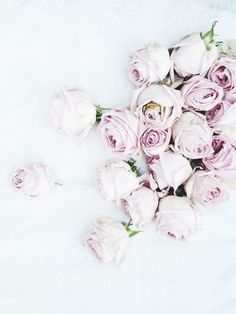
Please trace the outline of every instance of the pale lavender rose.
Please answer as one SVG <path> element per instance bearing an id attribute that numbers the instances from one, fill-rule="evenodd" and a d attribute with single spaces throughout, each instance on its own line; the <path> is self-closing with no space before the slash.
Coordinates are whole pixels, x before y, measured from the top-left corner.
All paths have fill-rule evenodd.
<path id="1" fill-rule="evenodd" d="M 231 105 L 230 103 L 224 100 L 219 103 L 213 108 L 210 110 L 206 111 L 206 119 L 208 123 L 209 126 L 214 128 L 219 122 L 221 120 L 225 113 Z"/>
<path id="2" fill-rule="evenodd" d="M 139 187 L 132 192 L 128 197 L 122 199 L 121 204 L 126 213 L 132 221 L 135 226 L 139 227 L 152 221 L 155 215 L 158 205 L 158 197 L 157 192 L 151 189 L 148 182 L 142 182 Z"/>
<path id="3" fill-rule="evenodd" d="M 206 111 L 211 109 L 217 105 L 222 99 L 224 95 L 223 89 L 215 83 L 214 83 L 207 79 L 198 77 L 193 77 L 185 83 L 181 91 L 185 102 L 185 107 L 191 109 L 202 111 Z"/>
<path id="4" fill-rule="evenodd" d="M 170 141 L 171 137 L 171 129 L 161 130 L 153 128 L 149 128 L 142 135 L 140 140 L 142 148 L 144 152 L 147 156 L 154 156 L 166 151 Z"/>
<path id="5" fill-rule="evenodd" d="M 175 124 L 172 130 L 172 134 L 174 142 L 175 151 L 180 153 L 189 158 L 194 159 L 198 159 L 203 158 L 209 156 L 213 152 L 212 145 L 212 137 L 213 133 L 212 129 L 208 125 L 206 119 L 204 115 L 198 113 L 188 112 L 184 112 L 180 118 Z"/>
<path id="6" fill-rule="evenodd" d="M 220 134 L 222 136 L 226 138 L 236 146 L 236 102 L 233 104 L 229 104 L 229 102 L 225 108 L 224 113 L 217 122 L 214 127 L 214 131 L 216 134 Z"/>
<path id="7" fill-rule="evenodd" d="M 222 44 L 222 52 L 228 56 L 236 56 L 236 39 L 229 39 L 225 40 Z"/>
<path id="8" fill-rule="evenodd" d="M 225 92 L 235 90 L 236 84 L 236 58 L 224 57 L 223 57 L 213 64 L 210 70 L 209 69 L 208 78 L 213 82 L 214 82 L 224 89 Z"/>
<path id="9" fill-rule="evenodd" d="M 210 207 L 218 204 L 228 199 L 228 195 L 225 186 L 222 180 L 213 173 L 208 171 L 204 171 L 200 170 L 201 171 L 197 171 L 189 178 L 184 187 L 187 195 L 193 202 L 200 203 L 206 207 Z"/>
<path id="10" fill-rule="evenodd" d="M 171 59 L 174 69 L 180 77 L 188 77 L 192 75 L 198 75 L 198 74 L 202 75 L 206 73 L 218 56 L 218 51 L 214 43 L 208 49 L 205 41 L 200 34 L 196 33 L 188 36 L 184 38 L 179 42 L 173 46 L 173 50 L 171 55 Z"/>
<path id="11" fill-rule="evenodd" d="M 134 94 L 131 105 L 131 109 L 141 120 L 146 126 L 152 127 L 164 130 L 172 126 L 172 125 L 181 114 L 183 109 L 181 109 L 183 104 L 180 92 L 174 88 L 163 85 L 152 85 L 146 88 L 142 88 L 135 91 Z"/>
<path id="12" fill-rule="evenodd" d="M 214 172 L 220 177 L 231 180 L 232 179 L 236 180 L 236 146 L 234 145 L 224 137 L 216 135 L 217 136 L 213 136 L 212 145 L 213 149 L 213 153 L 209 156 L 203 159 L 203 162 L 207 169 Z"/>
<path id="13" fill-rule="evenodd" d="M 151 83 L 160 81 L 164 79 L 168 73 L 170 69 L 170 59 L 169 52 L 167 48 L 160 45 L 156 43 L 154 44 L 150 44 L 143 48 L 137 50 L 135 54 L 132 58 L 128 66 L 129 77 L 133 83 L 137 86 L 142 86 L 147 85 Z"/>
<path id="14" fill-rule="evenodd" d="M 96 111 L 95 107 L 92 102 L 91 98 L 83 91 L 75 88 L 76 89 L 65 89 L 58 93 L 54 96 L 51 102 L 51 115 L 54 127 L 59 130 L 63 130 L 67 136 L 78 136 L 79 140 L 83 140 L 88 134 L 91 128 L 94 124 L 96 120 Z"/>
<path id="15" fill-rule="evenodd" d="M 197 223 L 197 216 L 196 211 L 193 206 L 189 199 L 186 197 L 168 196 L 162 199 L 161 198 L 159 205 L 159 209 L 157 213 L 157 229 L 159 233 L 165 237 L 178 240 L 185 240 L 195 231 Z"/>
<path id="16" fill-rule="evenodd" d="M 117 110 L 113 109 L 103 114 L 101 120 L 100 125 L 100 129 L 101 137 L 104 142 L 109 149 L 115 153 L 126 156 L 134 157 L 140 153 L 139 132 L 139 121 L 135 115 L 133 115 L 128 109 Z"/>
<path id="17" fill-rule="evenodd" d="M 134 190 L 138 188 L 139 184 L 139 179 L 131 169 L 127 162 L 121 160 L 117 161 L 112 161 L 106 164 L 104 168 L 99 171 L 97 178 L 98 187 L 104 197 L 108 201 L 116 201 L 117 204 L 120 204 L 120 200 L 126 197 Z"/>
<path id="18" fill-rule="evenodd" d="M 130 238 L 128 233 L 123 224 L 110 218 L 100 218 L 95 221 L 85 235 L 84 243 L 90 250 L 94 254 L 96 258 L 102 262 L 106 263 L 110 263 L 120 265 L 124 259 L 126 251 L 129 245 Z"/>
<path id="19" fill-rule="evenodd" d="M 157 183 L 160 190 L 162 190 L 167 187 L 171 186 L 175 189 L 186 181 L 190 177 L 192 173 L 192 169 L 187 159 L 179 154 L 175 153 L 171 150 L 169 150 L 153 158 L 148 158 L 147 160 L 149 168 L 154 178 Z"/>
<path id="20" fill-rule="evenodd" d="M 12 186 L 14 190 L 25 195 L 32 197 L 36 197 L 48 191 L 54 187 L 55 183 L 54 175 L 51 169 L 46 165 L 40 162 L 35 162 L 27 166 L 21 166 L 14 168 L 10 174 L 9 179 Z"/>

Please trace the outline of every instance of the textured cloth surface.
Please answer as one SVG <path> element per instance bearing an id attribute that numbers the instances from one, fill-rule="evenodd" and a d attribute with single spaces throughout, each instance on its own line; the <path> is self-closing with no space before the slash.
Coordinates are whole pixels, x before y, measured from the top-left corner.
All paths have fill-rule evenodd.
<path id="1" fill-rule="evenodd" d="M 133 0 L 127 1 L 97 0 L 53 0 L 21 0 L 9 1 L 0 0 L 0 195 L 0 314 L 125 314 L 129 313 L 142 314 L 236 314 L 236 195 L 231 192 L 231 201 L 218 208 L 204 211 L 199 232 L 187 242 L 182 244 L 158 238 L 154 226 L 147 227 L 144 232 L 133 239 L 127 258 L 121 268 L 100 265 L 81 244 L 84 230 L 91 219 L 106 215 L 124 219 L 123 213 L 111 204 L 107 204 L 96 189 L 95 172 L 110 157 L 94 131 L 80 147 L 76 140 L 55 131 L 52 126 L 49 115 L 50 106 L 49 101 L 55 91 L 65 86 L 70 87 L 81 86 L 93 97 L 95 103 L 105 106 L 127 105 L 134 89 L 127 76 L 127 63 L 132 52 L 146 43 L 156 41 L 169 46 L 186 34 L 196 31 L 206 31 L 213 20 L 218 20 L 217 31 L 222 38 L 236 37 L 236 1 L 184 0 Z M 56 173 L 57 181 L 64 184 L 40 199 L 28 199 L 12 191 L 8 182 L 8 175 L 13 166 L 34 159 L 44 160 Z"/>

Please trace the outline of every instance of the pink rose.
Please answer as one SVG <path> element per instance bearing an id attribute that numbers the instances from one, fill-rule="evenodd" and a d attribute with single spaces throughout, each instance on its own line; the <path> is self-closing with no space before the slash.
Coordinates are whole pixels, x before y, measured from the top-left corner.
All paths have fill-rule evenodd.
<path id="1" fill-rule="evenodd" d="M 217 175 L 226 179 L 236 179 L 236 146 L 231 143 L 226 139 L 223 137 L 219 136 L 215 135 L 217 136 L 213 136 L 212 142 L 213 152 L 211 155 L 203 159 L 203 162 L 207 169 L 216 173 Z"/>
<path id="2" fill-rule="evenodd" d="M 201 114 L 190 112 L 185 112 L 175 124 L 172 131 L 172 134 L 175 145 L 175 150 L 180 153 L 189 158 L 193 159 L 197 159 L 206 157 L 210 155 L 213 151 L 211 143 L 212 141 L 212 136 L 213 132 L 208 125 L 205 117 Z"/>
<path id="3" fill-rule="evenodd" d="M 99 189 L 104 197 L 108 201 L 116 201 L 117 204 L 119 204 L 121 199 L 126 197 L 134 190 L 138 188 L 139 184 L 139 180 L 130 167 L 127 162 L 121 161 L 114 161 L 108 163 L 98 174 L 97 180 Z"/>
<path id="4" fill-rule="evenodd" d="M 228 139 L 228 140 L 236 145 L 236 101 L 235 103 L 230 105 L 229 103 L 225 104 L 224 110 L 224 114 L 222 114 L 220 118 L 214 126 L 214 132 Z"/>
<path id="5" fill-rule="evenodd" d="M 138 154 L 139 154 L 140 150 L 139 137 L 138 138 L 139 128 L 139 121 L 127 108 L 122 110 L 111 110 L 102 115 L 100 126 L 100 131 L 102 139 L 108 148 L 112 151 L 121 155 L 129 156 L 133 157 Z"/>
<path id="6" fill-rule="evenodd" d="M 224 185 L 221 179 L 215 176 L 215 174 L 211 172 L 201 171 L 196 171 L 188 180 L 185 185 L 185 190 L 189 198 L 193 201 L 201 204 L 207 207 L 213 206 L 218 204 L 226 200 L 228 196 Z"/>
<path id="7" fill-rule="evenodd" d="M 206 111 L 206 119 L 208 123 L 209 126 L 214 128 L 219 122 L 221 120 L 225 113 L 231 105 L 229 102 L 225 101 L 222 101 L 219 103 L 214 107 L 210 110 Z"/>
<path id="8" fill-rule="evenodd" d="M 64 131 L 66 135 L 71 136 L 78 136 L 79 140 L 83 140 L 87 135 L 94 124 L 96 120 L 96 110 L 89 96 L 83 91 L 79 89 L 65 89 L 60 92 L 56 94 L 53 98 L 51 102 L 52 105 L 51 110 L 51 115 L 54 126 L 56 129 Z"/>
<path id="9" fill-rule="evenodd" d="M 167 148 L 169 144 L 171 137 L 171 129 L 161 130 L 152 128 L 148 128 L 143 134 L 140 139 L 142 148 L 146 155 L 150 156 L 154 156 L 166 151 Z"/>
<path id="10" fill-rule="evenodd" d="M 206 79 L 197 77 L 193 77 L 193 78 L 187 81 L 184 85 L 182 89 L 182 94 L 185 101 L 185 105 L 187 108 L 202 111 L 206 111 L 211 109 L 217 105 L 222 99 L 224 93 L 222 88 L 216 84 Z"/>
<path id="11" fill-rule="evenodd" d="M 130 239 L 127 231 L 121 223 L 110 218 L 100 218 L 95 221 L 91 227 L 91 229 L 86 232 L 85 237 L 85 244 L 96 257 L 101 261 L 105 263 L 113 263 L 119 265 L 124 259 L 127 248 L 128 248 Z"/>
<path id="12" fill-rule="evenodd" d="M 129 76 L 132 82 L 137 86 L 142 86 L 147 85 L 151 83 L 156 82 L 163 80 L 168 73 L 170 69 L 170 58 L 169 54 L 168 49 L 156 43 L 157 44 L 150 44 L 145 47 L 138 50 L 136 52 L 128 66 Z"/>
<path id="13" fill-rule="evenodd" d="M 160 234 L 168 238 L 171 238 L 179 240 L 186 240 L 187 237 L 193 233 L 196 228 L 196 212 L 193 207 L 190 201 L 187 197 L 168 196 L 160 200 L 158 213 L 157 214 L 157 229 Z"/>
<path id="14" fill-rule="evenodd" d="M 155 215 L 158 205 L 158 197 L 156 191 L 153 191 L 149 186 L 149 185 L 146 186 L 144 181 L 136 190 L 135 190 L 127 197 L 122 200 L 121 202 L 122 206 L 127 214 L 132 220 L 133 224 L 138 227 L 139 227 L 147 223 L 151 222 Z"/>
<path id="15" fill-rule="evenodd" d="M 54 175 L 50 168 L 44 164 L 39 162 L 35 162 L 25 167 L 15 167 L 10 174 L 9 180 L 14 190 L 23 194 L 31 197 L 35 197 L 40 195 L 48 191 L 53 188 L 55 184 Z"/>
<path id="16" fill-rule="evenodd" d="M 190 177 L 192 173 L 192 169 L 187 159 L 180 155 L 175 153 L 170 150 L 165 152 L 154 158 L 148 158 L 148 165 L 154 178 L 157 183 L 160 190 L 161 190 L 169 186 L 173 187 L 175 189 L 186 181 Z"/>
<path id="17" fill-rule="evenodd" d="M 147 88 L 136 90 L 133 97 L 131 105 L 131 109 L 141 120 L 145 125 L 163 130 L 164 130 L 172 126 L 172 125 L 181 114 L 183 110 L 181 110 L 183 103 L 180 95 L 180 91 L 173 88 L 162 85 L 152 85 Z"/>
<path id="18" fill-rule="evenodd" d="M 208 78 L 213 82 L 214 82 L 224 89 L 225 92 L 230 91 L 235 89 L 236 83 L 236 58 L 224 57 L 219 60 L 214 64 L 212 66 L 210 70 L 209 69 Z"/>
<path id="19" fill-rule="evenodd" d="M 171 55 L 171 59 L 173 64 L 173 67 L 177 74 L 182 77 L 186 77 L 199 74 L 202 75 L 206 73 L 218 56 L 218 51 L 214 44 L 208 49 L 201 35 L 196 33 L 197 34 L 192 34 L 186 37 L 172 47 L 174 48 Z"/>

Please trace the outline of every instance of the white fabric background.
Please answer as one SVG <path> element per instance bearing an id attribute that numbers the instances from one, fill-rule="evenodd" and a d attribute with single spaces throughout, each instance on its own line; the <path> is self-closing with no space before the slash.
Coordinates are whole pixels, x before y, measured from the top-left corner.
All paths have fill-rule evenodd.
<path id="1" fill-rule="evenodd" d="M 128 256 L 120 269 L 99 264 L 81 244 L 82 235 L 90 220 L 101 215 L 107 215 L 123 219 L 122 213 L 111 204 L 107 204 L 96 189 L 94 172 L 110 157 L 94 131 L 80 148 L 76 141 L 56 132 L 51 125 L 49 114 L 49 101 L 55 91 L 65 86 L 70 87 L 81 86 L 93 97 L 95 103 L 107 106 L 123 105 L 129 102 L 133 89 L 127 75 L 127 62 L 132 51 L 148 42 L 155 41 L 169 45 L 188 33 L 195 31 L 206 31 L 213 20 L 218 19 L 217 33 L 224 38 L 236 37 L 236 1 L 190 0 L 138 0 L 121 1 L 103 0 L 73 0 L 64 1 L 22 0 L 8 1 L 0 0 L 0 314 L 122 314 L 130 313 L 141 314 L 236 314 L 236 198 L 232 192 L 231 202 L 217 208 L 205 211 L 202 220 L 201 231 L 184 245 L 158 238 L 153 225 L 148 227 L 145 232 L 134 238 Z M 63 185 L 40 199 L 29 199 L 12 192 L 8 182 L 9 171 L 17 164 L 28 161 L 33 158 L 42 159 L 50 165 Z"/>

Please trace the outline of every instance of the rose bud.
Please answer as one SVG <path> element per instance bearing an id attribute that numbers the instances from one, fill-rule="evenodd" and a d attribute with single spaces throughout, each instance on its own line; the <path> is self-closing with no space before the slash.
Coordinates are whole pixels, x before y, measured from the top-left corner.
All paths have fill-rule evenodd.
<path id="1" fill-rule="evenodd" d="M 138 188 L 139 184 L 139 180 L 138 178 L 131 169 L 127 162 L 123 161 L 114 161 L 108 163 L 100 172 L 99 170 L 97 181 L 99 189 L 106 200 L 107 201 L 116 201 L 117 204 L 119 204 L 121 199 L 126 197 L 134 190 Z"/>
<path id="2" fill-rule="evenodd" d="M 181 91 L 185 102 L 185 108 L 192 109 L 200 111 L 206 111 L 211 109 L 217 105 L 221 101 L 224 94 L 223 89 L 215 83 L 212 82 L 207 79 L 197 77 L 193 77 L 185 83 Z"/>
<path id="3" fill-rule="evenodd" d="M 213 136 L 212 142 L 213 152 L 211 155 L 203 159 L 203 162 L 207 169 L 214 172 L 215 173 L 220 177 L 224 178 L 226 180 L 235 180 L 236 178 L 236 146 L 229 141 L 225 138 L 221 136 L 215 135 L 217 136 Z"/>
<path id="4" fill-rule="evenodd" d="M 193 207 L 190 201 L 187 197 L 169 196 L 161 199 L 159 205 L 159 209 L 157 213 L 157 229 L 159 233 L 165 237 L 173 239 L 181 240 L 185 240 L 195 231 L 197 219 L 196 212 Z"/>
<path id="5" fill-rule="evenodd" d="M 149 168 L 154 178 L 157 183 L 160 190 L 162 190 L 167 187 L 171 186 L 175 189 L 186 181 L 190 177 L 192 173 L 192 169 L 188 160 L 179 154 L 175 153 L 171 150 L 169 150 L 153 158 L 148 158 L 147 160 Z"/>
<path id="6" fill-rule="evenodd" d="M 225 101 L 222 101 L 219 103 L 214 107 L 211 110 L 207 111 L 206 112 L 206 119 L 208 123 L 209 126 L 214 128 L 221 120 L 224 117 L 225 113 L 231 105 L 229 102 Z"/>
<path id="7" fill-rule="evenodd" d="M 83 91 L 79 89 L 65 89 L 60 92 L 56 94 L 53 98 L 51 102 L 51 115 L 54 126 L 56 129 L 64 131 L 66 135 L 71 136 L 78 136 L 79 140 L 83 140 L 87 135 L 94 124 L 96 120 L 96 110 L 89 96 Z"/>
<path id="8" fill-rule="evenodd" d="M 197 33 L 189 35 L 173 46 L 173 50 L 171 55 L 171 59 L 174 69 L 180 77 L 187 77 L 193 75 L 202 75 L 206 73 L 213 63 L 218 57 L 218 51 L 216 47 L 216 43 L 214 40 L 214 31 L 215 23 L 213 23 L 211 30 L 206 33 L 205 35 Z"/>
<path id="9" fill-rule="evenodd" d="M 128 248 L 130 239 L 127 231 L 123 224 L 110 218 L 100 218 L 95 221 L 85 235 L 85 244 L 96 257 L 102 262 L 107 263 L 112 263 L 118 265 L 120 265 L 124 259 L 127 248 Z"/>
<path id="10" fill-rule="evenodd" d="M 212 145 L 212 134 L 213 134 L 212 130 L 208 125 L 206 119 L 202 114 L 190 112 L 185 112 L 175 124 L 173 127 L 172 134 L 175 145 L 175 151 L 180 153 L 189 158 L 194 159 L 198 159 L 203 158 L 209 156 L 213 152 Z"/>
<path id="11" fill-rule="evenodd" d="M 218 120 L 216 124 L 214 126 L 214 132 L 226 138 L 232 143 L 236 146 L 236 101 L 235 103 L 231 105 L 229 103 L 223 102 L 225 103 L 224 108 L 224 112 Z"/>
<path id="12" fill-rule="evenodd" d="M 31 197 L 35 197 L 43 194 L 53 188 L 55 184 L 54 175 L 50 168 L 46 165 L 42 163 L 38 162 L 34 162 L 28 166 L 24 167 L 19 166 L 19 167 L 14 168 L 10 174 L 9 179 L 12 186 L 14 190 L 18 192 Z"/>
<path id="13" fill-rule="evenodd" d="M 225 57 L 220 59 L 214 63 L 209 71 L 208 76 L 209 79 L 213 82 L 214 82 L 224 89 L 225 92 L 231 91 L 235 89 L 236 83 L 236 58 L 233 58 Z"/>
<path id="14" fill-rule="evenodd" d="M 133 97 L 131 105 L 131 109 L 141 120 L 146 126 L 153 127 L 159 129 L 164 130 L 172 126 L 173 122 L 181 115 L 182 111 L 181 109 L 183 104 L 181 98 L 180 91 L 177 90 L 171 87 L 168 87 L 164 85 L 152 85 L 147 88 L 136 90 Z"/>
<path id="15" fill-rule="evenodd" d="M 132 58 L 128 66 L 129 77 L 133 83 L 137 86 L 141 86 L 148 85 L 154 82 L 158 82 L 164 79 L 168 73 L 170 69 L 170 59 L 169 52 L 167 48 L 156 43 L 154 44 L 150 44 L 143 48 L 137 50 L 135 54 Z"/>
<path id="16" fill-rule="evenodd" d="M 194 202 L 199 203 L 207 207 L 213 206 L 218 204 L 226 200 L 228 196 L 224 185 L 221 179 L 217 177 L 214 173 L 210 172 L 202 171 L 196 171 L 188 180 L 185 184 L 185 190 L 189 198 Z"/>
<path id="17" fill-rule="evenodd" d="M 100 129 L 101 137 L 105 144 L 111 151 L 120 155 L 131 156 L 132 158 L 140 153 L 140 147 L 138 134 L 139 130 L 139 121 L 127 108 L 122 110 L 111 110 L 102 115 L 100 125 Z"/>
<path id="18" fill-rule="evenodd" d="M 158 205 L 158 197 L 157 193 L 150 188 L 148 182 L 142 182 L 138 188 L 133 191 L 130 195 L 123 199 L 122 198 L 121 204 L 126 213 L 132 221 L 135 226 L 139 227 L 147 223 L 151 222 L 155 215 Z"/>
<path id="19" fill-rule="evenodd" d="M 166 151 L 167 148 L 169 144 L 171 137 L 171 130 L 170 128 L 165 130 L 160 130 L 152 128 L 148 128 L 142 135 L 140 140 L 142 148 L 144 152 L 147 156 L 154 156 Z"/>

